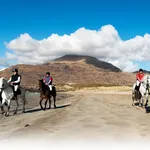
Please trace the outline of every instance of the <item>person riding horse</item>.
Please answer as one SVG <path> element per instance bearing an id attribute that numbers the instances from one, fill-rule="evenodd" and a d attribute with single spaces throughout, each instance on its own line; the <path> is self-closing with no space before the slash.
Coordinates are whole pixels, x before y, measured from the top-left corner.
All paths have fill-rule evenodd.
<path id="1" fill-rule="evenodd" d="M 14 89 L 13 88 L 14 92 L 14 97 L 16 97 L 19 91 L 19 87 L 21 82 L 21 75 L 18 74 L 18 69 L 14 69 L 12 70 L 13 74 L 7 82 L 12 85 Z"/>
<path id="2" fill-rule="evenodd" d="M 138 91 L 139 91 L 140 84 L 144 81 L 143 80 L 144 76 L 143 69 L 140 69 L 138 73 L 136 75 L 136 85 L 135 90 Z"/>
<path id="3" fill-rule="evenodd" d="M 53 79 L 50 75 L 50 72 L 46 72 L 46 76 L 44 77 L 43 81 L 49 88 L 51 92 L 52 90 L 52 85 Z"/>

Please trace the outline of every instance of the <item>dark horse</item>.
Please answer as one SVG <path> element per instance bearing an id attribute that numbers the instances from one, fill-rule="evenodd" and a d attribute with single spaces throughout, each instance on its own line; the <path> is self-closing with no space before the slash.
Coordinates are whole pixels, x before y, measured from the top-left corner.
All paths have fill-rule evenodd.
<path id="1" fill-rule="evenodd" d="M 46 106 L 49 99 L 49 110 L 51 107 L 51 95 L 53 97 L 54 101 L 54 108 L 56 108 L 56 103 L 55 105 L 56 99 L 56 89 L 53 85 L 52 87 L 52 91 L 50 91 L 49 87 L 46 85 L 45 84 L 43 81 L 44 80 L 39 80 L 39 84 L 40 96 L 40 102 L 39 103 L 41 107 L 41 109 L 45 110 L 46 108 Z M 46 100 L 45 103 L 45 108 L 42 107 L 42 100 L 45 99 Z"/>

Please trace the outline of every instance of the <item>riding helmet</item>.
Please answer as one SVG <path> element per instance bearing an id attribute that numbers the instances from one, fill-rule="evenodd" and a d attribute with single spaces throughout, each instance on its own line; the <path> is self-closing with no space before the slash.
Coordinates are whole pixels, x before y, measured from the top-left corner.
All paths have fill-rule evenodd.
<path id="1" fill-rule="evenodd" d="M 50 75 L 50 72 L 46 72 L 46 75 Z"/>
<path id="2" fill-rule="evenodd" d="M 14 72 L 18 72 L 18 69 L 15 68 L 11 71 Z"/>
<path id="3" fill-rule="evenodd" d="M 139 69 L 139 72 L 143 72 L 143 69 Z"/>

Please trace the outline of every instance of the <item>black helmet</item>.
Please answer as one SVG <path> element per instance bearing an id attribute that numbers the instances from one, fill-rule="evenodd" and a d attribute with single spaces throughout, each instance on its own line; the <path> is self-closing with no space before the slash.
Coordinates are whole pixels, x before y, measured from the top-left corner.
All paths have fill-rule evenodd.
<path id="1" fill-rule="evenodd" d="M 11 71 L 13 72 L 17 72 L 18 74 L 18 69 L 15 68 Z"/>
<path id="2" fill-rule="evenodd" d="M 139 72 L 143 72 L 143 69 L 139 69 Z"/>
<path id="3" fill-rule="evenodd" d="M 46 72 L 46 75 L 50 75 L 50 72 Z"/>

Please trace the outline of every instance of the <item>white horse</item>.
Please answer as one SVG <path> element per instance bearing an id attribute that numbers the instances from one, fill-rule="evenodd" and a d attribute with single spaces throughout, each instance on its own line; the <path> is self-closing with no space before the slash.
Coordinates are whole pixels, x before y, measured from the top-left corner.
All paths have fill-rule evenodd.
<path id="1" fill-rule="evenodd" d="M 7 80 L 2 77 L 1 79 L 0 77 L 0 85 L 1 101 L 1 106 L 0 104 L 1 110 L 6 115 L 4 116 L 9 116 L 9 112 L 11 103 L 12 98 L 13 100 L 14 94 L 13 89 L 11 85 L 7 83 Z M 23 112 L 25 112 L 25 106 L 26 100 L 25 93 L 25 89 L 24 89 L 20 87 L 21 93 L 21 94 L 15 97 L 16 105 L 17 103 L 16 109 L 14 113 L 14 115 L 17 114 L 19 104 L 18 101 L 18 96 L 20 96 L 21 100 L 22 98 L 23 106 Z M 8 111 L 4 112 L 3 106 L 6 105 L 7 105 L 7 110 Z"/>
<path id="2" fill-rule="evenodd" d="M 136 84 L 136 82 L 133 86 L 132 91 L 132 105 L 134 106 L 135 105 L 135 101 L 138 102 L 140 107 L 142 106 L 143 108 L 144 104 L 144 95 L 146 95 L 146 100 L 145 107 L 148 105 L 149 95 L 150 79 L 150 76 L 149 75 L 145 75 L 145 76 L 142 83 L 141 84 L 139 88 L 139 91 L 137 91 L 135 90 Z"/>

